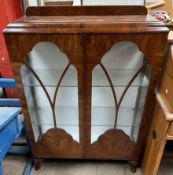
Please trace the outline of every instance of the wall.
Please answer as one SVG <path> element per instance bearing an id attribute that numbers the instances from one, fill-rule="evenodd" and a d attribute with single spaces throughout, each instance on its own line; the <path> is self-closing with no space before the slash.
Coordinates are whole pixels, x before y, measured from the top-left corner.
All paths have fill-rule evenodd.
<path id="1" fill-rule="evenodd" d="M 7 50 L 6 47 L 4 39 L 2 32 L 3 30 L 7 25 L 9 23 L 22 16 L 23 14 L 22 6 L 21 5 L 21 1 L 19 0 L 1 0 L 0 9 L 1 14 L 0 17 L 0 75 L 1 77 L 12 78 L 13 76 Z M 17 96 L 16 90 L 12 89 L 6 89 L 7 98 L 8 97 L 12 97 L 16 98 Z"/>
<path id="2" fill-rule="evenodd" d="M 91 0 L 83 0 L 83 4 L 86 5 L 144 5 L 144 0 L 132 0 L 134 1 L 128 0 L 120 0 L 122 1 L 118 0 L 93 0 L 95 1 Z"/>

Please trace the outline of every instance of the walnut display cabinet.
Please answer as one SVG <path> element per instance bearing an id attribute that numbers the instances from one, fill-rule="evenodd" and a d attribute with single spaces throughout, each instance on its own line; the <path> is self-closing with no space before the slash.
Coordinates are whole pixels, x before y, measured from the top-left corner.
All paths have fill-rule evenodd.
<path id="1" fill-rule="evenodd" d="M 28 134 L 31 144 L 36 167 L 38 170 L 41 160 L 48 158 L 65 158 L 111 160 L 126 160 L 131 163 L 133 170 L 137 164 L 143 148 L 152 114 L 153 106 L 155 102 L 155 90 L 159 76 L 160 66 L 163 60 L 166 41 L 167 41 L 168 30 L 162 23 L 147 15 L 146 7 L 138 6 L 125 6 L 75 7 L 65 6 L 63 7 L 32 7 L 28 8 L 25 16 L 8 25 L 4 32 L 6 43 L 16 79 L 19 96 L 21 100 Z"/>

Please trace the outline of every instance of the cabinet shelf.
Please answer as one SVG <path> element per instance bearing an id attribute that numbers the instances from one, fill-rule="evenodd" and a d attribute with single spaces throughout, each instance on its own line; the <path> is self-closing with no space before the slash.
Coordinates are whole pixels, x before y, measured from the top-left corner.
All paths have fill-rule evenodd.
<path id="1" fill-rule="evenodd" d="M 114 128 L 114 126 L 112 125 L 102 125 L 104 126 L 95 125 L 93 126 L 92 124 L 91 129 L 92 132 L 91 137 L 91 143 L 92 143 L 98 139 L 98 137 L 108 130 Z M 77 125 L 57 125 L 57 128 L 59 128 L 63 129 L 70 134 L 73 138 L 75 140 L 79 142 L 79 126 Z M 132 127 L 135 130 L 140 128 L 140 126 L 123 126 L 119 125 L 115 128 L 123 130 L 125 133 L 131 137 L 131 140 L 135 140 L 134 139 L 132 136 Z M 46 133 L 49 130 L 47 129 L 53 128 L 53 125 L 43 124 L 40 125 L 40 124 L 36 126 L 35 123 L 32 122 L 33 128 L 34 130 L 34 127 L 41 128 L 41 132 L 40 134 L 38 130 L 38 135 Z M 35 131 L 37 134 L 36 128 Z M 135 135 L 134 132 L 133 135 Z M 136 138 L 135 139 L 136 141 Z"/>
<path id="2" fill-rule="evenodd" d="M 122 87 L 126 86 L 137 71 L 136 69 L 120 69 L 122 70 L 116 69 L 108 69 L 107 71 L 111 78 L 114 85 L 114 87 Z M 39 69 L 35 69 L 36 74 L 37 74 L 43 83 L 45 87 L 56 87 L 61 75 L 63 71 L 63 69 L 45 69 L 43 70 Z M 103 73 L 102 69 L 95 69 L 94 75 L 95 77 L 92 83 L 93 88 L 94 87 L 110 87 L 109 83 L 105 77 L 104 73 Z M 62 82 L 60 87 L 77 87 L 77 80 L 76 76 L 74 76 L 76 72 L 75 73 L 76 70 L 70 68 L 65 75 Z M 31 72 L 28 72 L 23 81 L 23 85 L 26 87 L 40 87 L 39 83 Z M 144 86 L 148 86 L 148 81 L 147 77 L 143 74 L 140 74 L 134 81 L 131 86 L 133 87 Z"/>
<path id="3" fill-rule="evenodd" d="M 115 108 L 111 106 L 107 107 L 99 106 L 92 108 L 93 112 L 92 112 L 94 116 L 96 117 L 92 118 L 91 127 L 92 134 L 91 135 L 91 143 L 97 140 L 97 138 L 107 130 L 113 128 L 114 128 L 115 112 Z M 76 106 L 58 106 L 55 111 L 56 115 L 57 125 L 58 128 L 61 128 L 72 135 L 75 140 L 79 141 L 79 120 L 77 116 L 78 116 L 78 107 Z M 32 124 L 35 131 L 37 133 L 39 129 L 37 128 L 40 128 L 42 134 L 46 133 L 48 129 L 53 128 L 53 121 L 51 108 L 48 106 L 43 106 L 41 107 L 31 107 L 29 108 L 31 119 Z M 118 121 L 117 124 L 116 128 L 121 129 L 127 134 L 130 136 L 133 129 L 136 128 L 135 130 L 139 128 L 141 124 L 140 121 L 140 117 L 137 117 L 135 123 L 133 123 L 133 118 L 134 120 L 135 115 L 140 116 L 141 116 L 140 113 L 142 113 L 142 109 L 136 109 L 129 107 L 121 107 L 119 113 Z M 85 125 L 84 123 L 80 125 Z"/>
<path id="4" fill-rule="evenodd" d="M 78 118 L 78 107 L 74 106 L 61 106 L 63 107 L 58 106 L 55 110 L 56 117 L 57 121 L 57 126 L 64 125 L 79 125 Z M 92 126 L 112 126 L 114 125 L 115 115 L 115 108 L 113 107 L 93 107 L 92 109 L 92 113 L 97 117 L 92 118 Z M 44 107 L 33 108 L 35 107 L 29 107 L 31 115 L 31 121 L 35 122 L 34 121 L 34 119 L 38 118 L 40 122 L 41 125 L 49 125 L 53 124 L 52 112 L 50 107 L 46 106 L 47 107 L 43 106 Z M 133 116 L 134 118 L 135 113 L 141 113 L 143 109 L 136 109 L 129 107 L 121 107 L 119 113 L 118 121 L 117 126 L 129 126 L 129 127 L 133 126 L 132 122 Z M 136 126 L 140 126 L 140 122 L 133 125 Z"/>

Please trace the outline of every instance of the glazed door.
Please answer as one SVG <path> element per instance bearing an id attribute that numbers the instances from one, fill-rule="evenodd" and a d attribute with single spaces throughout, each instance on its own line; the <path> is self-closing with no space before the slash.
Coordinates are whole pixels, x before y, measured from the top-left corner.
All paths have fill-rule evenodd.
<path id="1" fill-rule="evenodd" d="M 87 77 L 87 93 L 88 101 L 87 118 L 88 118 L 87 125 L 87 146 L 86 157 L 90 158 L 109 159 L 130 160 L 134 159 L 135 146 L 138 141 L 138 137 L 140 132 L 140 128 L 142 121 L 143 112 L 149 84 L 151 68 L 146 62 L 143 53 L 141 52 L 136 44 L 130 41 L 119 41 L 119 42 L 107 40 L 106 36 L 101 38 L 93 36 L 96 40 L 92 38 L 89 43 L 88 49 L 97 48 L 98 52 L 88 52 L 87 69 L 88 76 Z M 98 47 L 100 42 L 100 49 Z"/>
<path id="2" fill-rule="evenodd" d="M 83 65 L 78 61 L 74 61 L 66 55 L 72 55 L 67 52 L 67 54 L 60 49 L 62 47 L 65 50 L 60 43 L 60 48 L 56 44 L 49 42 L 38 42 L 32 49 L 32 50 L 28 55 L 24 63 L 20 69 L 20 73 L 27 103 L 28 115 L 26 121 L 30 120 L 32 129 L 33 136 L 29 136 L 34 139 L 32 144 L 35 157 L 69 157 L 78 158 L 83 157 L 83 136 L 82 115 L 83 110 L 82 97 L 82 87 L 81 89 L 83 78 Z M 70 52 L 73 52 L 73 48 L 71 48 Z M 70 41 L 68 37 L 66 41 Z"/>

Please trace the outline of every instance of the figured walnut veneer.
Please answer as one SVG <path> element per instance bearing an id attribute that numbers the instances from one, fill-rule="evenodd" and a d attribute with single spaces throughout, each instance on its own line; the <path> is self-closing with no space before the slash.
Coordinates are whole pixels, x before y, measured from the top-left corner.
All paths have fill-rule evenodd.
<path id="1" fill-rule="evenodd" d="M 37 142 L 37 144 L 38 148 L 44 147 L 45 149 L 46 150 L 38 149 L 37 148 L 37 151 L 39 154 L 44 156 L 47 151 L 47 156 L 50 157 L 60 157 L 65 155 L 67 157 L 72 155 L 75 157 L 80 154 L 80 146 L 78 142 L 74 140 L 73 139 L 71 135 L 66 132 L 62 129 L 58 128 L 51 128 L 53 129 L 49 129 L 45 134 L 44 133 L 40 141 Z"/>
<path id="2" fill-rule="evenodd" d="M 109 130 L 108 130 L 98 138 L 98 140 L 91 145 L 91 149 L 89 152 L 89 157 L 92 158 L 96 156 L 97 158 L 104 159 L 110 158 L 122 160 L 127 159 L 128 156 L 130 161 L 130 157 L 133 156 L 133 151 L 135 144 L 131 141 L 129 136 L 123 131 L 119 129 L 111 129 Z"/>
<path id="3" fill-rule="evenodd" d="M 146 11 L 145 7 L 138 6 L 122 7 L 117 6 L 107 7 L 33 7 L 27 9 L 27 15 L 14 22 L 10 23 L 4 31 L 4 35 L 17 83 L 17 87 L 22 104 L 27 129 L 31 143 L 33 155 L 37 160 L 35 161 L 37 165 L 44 158 L 68 158 L 103 159 L 118 159 L 130 161 L 132 165 L 136 165 L 140 157 L 140 154 L 144 146 L 155 100 L 155 90 L 160 73 L 159 69 L 164 57 L 165 45 L 167 41 L 168 29 L 160 22 L 150 16 L 146 16 Z M 111 49 L 113 45 L 122 41 L 127 41 L 135 43 L 144 55 L 145 59 L 145 63 L 150 65 L 152 69 L 144 111 L 137 143 L 133 143 L 127 135 L 121 130 L 115 128 L 107 131 L 99 137 L 97 141 L 92 144 L 90 143 L 91 137 L 91 100 L 92 78 L 92 72 L 95 66 L 100 64 L 103 55 Z M 69 59 L 69 63 L 74 65 L 77 71 L 78 77 L 79 119 L 80 143 L 75 142 L 70 135 L 63 130 L 55 127 L 47 131 L 37 143 L 34 140 L 33 132 L 20 75 L 20 68 L 25 62 L 27 56 L 37 42 L 46 42 L 54 43 Z"/>

